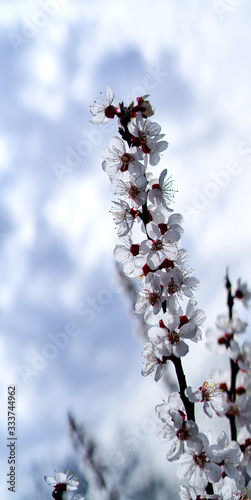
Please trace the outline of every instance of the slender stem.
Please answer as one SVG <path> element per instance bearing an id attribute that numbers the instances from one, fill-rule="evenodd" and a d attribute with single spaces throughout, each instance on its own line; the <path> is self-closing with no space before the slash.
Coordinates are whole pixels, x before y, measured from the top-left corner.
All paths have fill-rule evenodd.
<path id="1" fill-rule="evenodd" d="M 232 296 L 232 286 L 228 276 L 228 270 L 227 268 L 225 280 L 225 285 L 227 289 L 228 293 L 227 299 L 227 303 L 229 312 L 229 321 L 231 321 L 233 316 L 233 310 L 234 300 L 234 296 Z"/>
<path id="2" fill-rule="evenodd" d="M 147 204 L 146 202 L 142 207 L 142 209 L 141 218 L 144 223 L 145 227 L 148 224 L 149 220 L 149 216 Z"/>
<path id="3" fill-rule="evenodd" d="M 178 379 L 180 390 L 180 395 L 186 409 L 187 415 L 188 420 L 192 420 L 195 421 L 194 404 L 189 401 L 185 394 L 185 390 L 187 387 L 187 385 L 185 376 L 180 358 L 173 355 L 168 358 L 172 361 L 175 367 L 176 373 Z"/>
<path id="4" fill-rule="evenodd" d="M 229 396 L 231 403 L 235 403 L 236 399 L 236 379 L 239 369 L 238 365 L 234 360 L 230 359 L 231 371 L 231 388 L 230 386 Z M 231 433 L 231 439 L 233 440 L 237 440 L 237 431 L 236 426 L 235 415 L 229 414 L 230 415 L 226 414 L 229 420 Z"/>
<path id="5" fill-rule="evenodd" d="M 231 381 L 230 396 L 230 400 L 234 403 L 236 399 L 236 379 L 239 369 L 238 365 L 234 360 L 230 359 L 231 371 Z"/>
<path id="6" fill-rule="evenodd" d="M 131 135 L 128 129 L 128 123 L 130 122 L 131 116 L 131 108 L 125 108 L 123 103 L 124 102 L 120 103 L 120 112 L 117 113 L 118 118 L 119 116 L 121 127 L 119 127 L 119 132 L 124 140 L 127 142 L 129 147 L 131 146 Z"/>
<path id="7" fill-rule="evenodd" d="M 214 494 L 213 486 L 211 482 L 210 481 L 207 485 L 206 490 L 207 494 L 210 495 Z"/>
<path id="8" fill-rule="evenodd" d="M 228 416 L 227 416 L 229 420 L 231 433 L 231 440 L 233 441 L 237 441 L 237 431 L 235 421 L 235 417 L 234 415 L 230 415 Z"/>
<path id="9" fill-rule="evenodd" d="M 238 364 L 234 360 L 230 359 L 231 373 L 231 385 L 229 393 L 230 402 L 234 404 L 236 400 L 236 379 L 239 369 Z M 226 278 L 225 285 L 227 289 L 228 294 L 227 295 L 227 301 L 229 316 L 229 322 L 231 322 L 233 318 L 233 313 L 234 297 L 232 294 L 232 286 L 228 274 L 228 268 L 226 274 Z M 237 431 L 236 426 L 235 415 L 229 414 L 227 416 L 229 420 L 231 433 L 231 440 L 237 440 Z"/>

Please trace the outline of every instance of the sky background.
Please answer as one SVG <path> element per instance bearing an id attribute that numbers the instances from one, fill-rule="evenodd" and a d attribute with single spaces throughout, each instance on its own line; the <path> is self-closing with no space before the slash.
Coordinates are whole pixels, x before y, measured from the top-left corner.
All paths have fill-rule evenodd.
<path id="1" fill-rule="evenodd" d="M 14 384 L 17 388 L 18 498 L 28 498 L 31 486 L 31 467 L 36 463 L 43 464 L 42 474 L 52 474 L 70 448 L 66 414 L 70 411 L 91 430 L 112 453 L 119 442 L 116 430 L 134 425 L 142 427 L 145 418 L 154 419 L 154 406 L 161 402 L 166 394 L 163 386 L 140 376 L 142 343 L 133 332 L 128 304 L 119 293 L 112 254 L 117 238 L 110 211 L 112 198 L 107 177 L 101 169 L 102 151 L 117 132 L 115 122 L 101 127 L 90 124 L 90 106 L 110 84 L 118 101 L 128 103 L 140 95 L 149 94 L 156 111 L 153 120 L 160 124 L 169 144 L 160 165 L 172 175 L 176 192 L 174 210 L 183 214 L 185 234 L 181 245 L 191 253 L 190 263 L 201 283 L 201 288 L 195 296 L 207 315 L 206 327 L 213 326 L 216 315 L 226 311 L 223 279 L 227 265 L 234 284 L 239 276 L 251 284 L 250 245 L 251 119 L 250 6 L 247 1 L 180 0 L 154 1 L 76 0 L 6 1 L 0 0 L 0 53 L 2 70 L 0 80 L 0 187 L 0 319 L 1 407 L 0 432 L 1 486 L 6 492 L 7 453 L 7 387 Z M 203 382 L 208 376 L 205 372 L 205 358 L 209 366 L 221 364 L 221 359 L 209 354 L 202 343 L 193 347 L 190 358 L 184 359 L 189 383 Z M 159 443 L 158 455 L 166 468 L 163 446 Z M 241 318 L 248 321 L 251 312 L 241 310 Z"/>

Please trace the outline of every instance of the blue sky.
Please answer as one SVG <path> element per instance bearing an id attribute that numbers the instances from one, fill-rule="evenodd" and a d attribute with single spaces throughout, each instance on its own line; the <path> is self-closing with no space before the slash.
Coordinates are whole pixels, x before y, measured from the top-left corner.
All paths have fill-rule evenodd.
<path id="1" fill-rule="evenodd" d="M 170 145 L 159 168 L 167 167 L 177 189 L 175 210 L 184 214 L 185 235 L 182 243 L 191 253 L 191 265 L 203 284 L 197 297 L 208 318 L 206 326 L 212 326 L 215 316 L 225 310 L 225 292 L 222 285 L 226 264 L 234 282 L 240 275 L 251 284 L 249 214 L 251 209 L 250 194 L 251 129 L 250 112 L 250 6 L 246 0 L 227 3 L 221 11 L 217 1 L 133 1 L 70 0 L 45 2 L 0 0 L 1 43 L 0 50 L 3 70 L 1 80 L 0 176 L 1 182 L 0 223 L 0 302 L 1 316 L 0 355 L 2 370 L 1 399 L 4 416 L 0 423 L 2 436 L 6 435 L 6 388 L 15 382 L 17 388 L 19 456 L 18 465 L 20 495 L 26 494 L 26 482 L 34 457 L 43 459 L 49 468 L 44 473 L 52 473 L 59 459 L 69 448 L 65 413 L 70 409 L 109 445 L 114 429 L 153 414 L 154 406 L 164 398 L 160 388 L 140 376 L 142 343 L 133 337 L 128 307 L 114 287 L 113 249 L 117 240 L 110 211 L 112 197 L 106 177 L 101 168 L 101 152 L 117 132 L 113 123 L 103 127 L 90 124 L 90 106 L 110 84 L 118 100 L 128 102 L 143 94 L 149 94 L 156 109 L 155 119 L 161 126 Z M 58 164 L 66 166 L 71 152 L 72 168 L 59 177 Z M 1 447 L 1 470 L 7 470 L 4 438 Z M 99 310 L 93 310 L 93 318 L 84 313 L 94 298 Z M 51 339 L 60 337 L 65 347 L 50 349 Z M 196 370 L 203 369 L 202 355 Z M 244 310 L 242 317 L 247 320 L 251 315 Z M 152 401 L 145 397 L 152 390 Z"/>

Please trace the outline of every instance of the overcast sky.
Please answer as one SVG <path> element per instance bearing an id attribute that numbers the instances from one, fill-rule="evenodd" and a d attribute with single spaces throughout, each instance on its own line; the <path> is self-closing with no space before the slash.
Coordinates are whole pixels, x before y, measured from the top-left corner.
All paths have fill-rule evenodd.
<path id="1" fill-rule="evenodd" d="M 19 495 L 28 495 L 27 482 L 33 460 L 44 461 L 48 468 L 42 474 L 51 474 L 70 447 L 65 415 L 69 409 L 108 445 L 111 437 L 119 426 L 142 421 L 146 415 L 153 415 L 155 405 L 163 400 L 162 387 L 140 376 L 142 343 L 133 336 L 127 305 L 115 289 L 113 251 L 117 239 L 110 211 L 112 197 L 108 180 L 101 168 L 102 151 L 117 132 L 115 122 L 102 127 L 90 124 L 90 106 L 110 84 L 118 101 L 128 103 L 139 95 L 148 94 L 156 110 L 154 120 L 160 124 L 170 145 L 160 165 L 172 174 L 176 193 L 175 211 L 183 213 L 185 233 L 182 244 L 191 253 L 191 266 L 203 284 L 196 298 L 207 315 L 207 327 L 213 326 L 215 315 L 226 312 L 223 279 L 227 264 L 233 283 L 240 276 L 251 284 L 250 245 L 251 119 L 250 4 L 246 1 L 157 0 L 153 1 L 77 0 L 6 1 L 0 0 L 1 101 L 0 160 L 1 195 L 0 200 L 0 313 L 1 409 L 1 489 L 6 487 L 7 387 L 13 383 L 17 387 Z M 205 351 L 201 345 L 202 353 L 190 380 L 203 368 Z M 241 310 L 242 318 L 248 320 L 251 313 Z"/>

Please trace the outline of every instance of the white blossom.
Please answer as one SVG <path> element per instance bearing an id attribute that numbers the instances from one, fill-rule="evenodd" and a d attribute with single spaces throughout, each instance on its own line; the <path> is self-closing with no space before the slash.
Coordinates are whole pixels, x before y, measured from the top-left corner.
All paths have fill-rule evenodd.
<path id="1" fill-rule="evenodd" d="M 143 367 L 141 372 L 143 376 L 146 376 L 150 374 L 154 371 L 155 371 L 155 378 L 154 376 L 155 381 L 157 381 L 161 378 L 163 371 L 163 365 L 166 361 L 164 360 L 162 355 L 159 350 L 158 347 L 151 342 L 147 342 L 143 350 L 142 354 L 147 360 L 147 362 L 144 367 Z"/>
<path id="2" fill-rule="evenodd" d="M 231 320 L 227 315 L 218 315 L 217 317 L 216 324 L 217 328 L 223 331 L 225 335 L 229 335 L 231 336 L 235 334 L 244 333 L 246 329 L 247 325 L 247 323 L 246 322 L 242 322 L 235 314 Z"/>
<path id="3" fill-rule="evenodd" d="M 90 107 L 90 110 L 93 115 L 93 118 L 89 121 L 94 124 L 98 124 L 105 123 L 109 121 L 109 119 L 114 118 L 115 115 L 117 111 L 115 97 L 111 87 L 108 86 L 106 90 L 106 98 L 104 98 L 102 103 L 97 103 L 96 101 L 94 105 Z"/>
<path id="4" fill-rule="evenodd" d="M 147 226 L 147 232 L 150 238 L 150 239 L 143 240 L 140 246 L 140 253 L 147 256 L 147 264 L 153 269 L 155 269 L 160 266 L 165 257 L 171 260 L 176 260 L 178 256 L 178 250 L 176 244 L 180 236 L 178 231 L 174 229 L 168 230 L 162 234 L 161 229 L 157 225 L 153 223 L 149 223 Z"/>
<path id="5" fill-rule="evenodd" d="M 133 276 L 138 276 L 141 274 L 142 262 L 143 260 L 141 255 L 139 255 L 139 251 L 140 245 L 138 244 L 134 244 L 132 239 L 130 235 L 127 235 L 120 239 L 122 244 L 116 246 L 113 253 L 116 260 L 119 262 L 124 264 L 123 269 L 124 273 L 128 276 L 135 277 Z"/>
<path id="6" fill-rule="evenodd" d="M 110 139 L 110 145 L 103 150 L 102 155 L 104 159 L 102 166 L 103 170 L 105 171 L 110 178 L 114 177 L 118 178 L 118 174 L 122 175 L 129 172 L 132 175 L 137 176 L 145 174 L 145 169 L 143 164 L 141 164 L 139 160 L 142 159 L 143 155 L 141 151 L 135 147 L 130 148 L 126 148 L 125 142 L 120 138 L 115 136 Z"/>
<path id="7" fill-rule="evenodd" d="M 124 182 L 123 180 L 114 178 L 111 179 L 110 188 L 113 193 L 121 196 L 125 196 L 129 198 L 136 206 L 140 206 L 145 204 L 147 198 L 147 194 L 145 190 L 147 184 L 147 180 L 144 175 L 140 175 L 140 176 L 129 181 Z"/>
<path id="8" fill-rule="evenodd" d="M 53 476 L 44 476 L 44 480 L 46 481 L 48 485 L 52 486 L 54 488 L 53 493 L 53 497 L 55 493 L 56 494 L 62 494 L 67 491 L 73 491 L 78 489 L 79 483 L 77 476 L 69 471 L 65 472 L 67 473 L 58 472 Z"/>
<path id="9" fill-rule="evenodd" d="M 234 296 L 240 300 L 241 300 L 244 306 L 244 307 L 248 307 L 250 298 L 251 300 L 251 292 L 249 291 L 246 283 L 242 283 L 241 279 L 239 278 L 237 282 L 237 287 Z"/>
<path id="10" fill-rule="evenodd" d="M 131 208 L 127 202 L 123 200 L 118 200 L 120 201 L 113 201 L 114 204 L 116 208 L 112 209 L 111 212 L 113 216 L 114 221 L 117 227 L 117 232 L 119 237 L 122 237 L 129 233 L 129 232 L 132 228 L 133 227 L 134 219 L 137 215 L 137 211 Z"/>
<path id="11" fill-rule="evenodd" d="M 137 106 L 143 117 L 143 118 L 147 118 L 153 115 L 154 113 L 154 106 L 152 106 L 148 100 L 146 100 L 149 96 L 148 94 L 140 97 L 137 97 Z"/>
<path id="12" fill-rule="evenodd" d="M 173 201 L 174 197 L 173 187 L 173 182 L 171 176 L 170 176 L 165 180 L 167 173 L 167 169 L 164 169 L 161 173 L 158 180 L 154 179 L 149 182 L 150 189 L 148 194 L 148 198 L 151 203 L 158 205 L 162 205 L 166 210 L 170 211 L 169 205 Z"/>
<path id="13" fill-rule="evenodd" d="M 204 493 L 208 482 L 217 483 L 221 477 L 221 468 L 217 463 L 219 460 L 218 450 L 214 447 L 210 446 L 207 438 L 203 433 L 199 433 L 196 440 L 194 440 L 190 443 L 186 453 L 185 453 L 179 458 L 177 473 L 178 477 L 182 479 L 188 480 L 190 486 L 194 487 L 199 494 Z"/>
<path id="14" fill-rule="evenodd" d="M 160 279 L 161 283 L 164 287 L 163 296 L 168 299 L 171 296 L 175 296 L 181 298 L 183 294 L 188 297 L 193 297 L 193 291 L 198 289 L 200 282 L 196 277 L 192 276 L 188 276 L 186 272 L 185 272 L 180 268 L 176 267 L 173 269 L 168 269 L 164 272 L 160 274 Z M 171 304 L 176 301 L 171 300 Z"/>
<path id="15" fill-rule="evenodd" d="M 237 400 L 234 403 L 227 400 L 225 400 L 224 409 L 224 413 L 228 416 L 235 417 L 235 420 L 237 429 L 242 428 L 240 427 L 246 426 L 248 431 L 251 432 L 251 395 L 243 394 L 238 396 Z"/>
<path id="16" fill-rule="evenodd" d="M 146 155 L 149 155 L 150 164 L 153 166 L 157 164 L 160 158 L 159 153 L 163 151 L 168 147 L 168 143 L 165 141 L 159 141 L 164 137 L 160 133 L 161 129 L 160 125 L 147 119 L 144 121 L 142 114 L 139 112 L 136 117 L 129 123 L 128 128 L 130 132 L 134 138 L 134 143 L 139 146 Z"/>
<path id="17" fill-rule="evenodd" d="M 186 390 L 185 393 L 189 400 L 189 401 L 194 403 L 199 402 L 203 402 L 203 409 L 207 416 L 211 418 L 213 417 L 214 412 L 219 413 L 223 412 L 223 399 L 219 384 L 218 384 L 211 379 L 209 382 L 205 381 L 202 386 L 198 388 L 189 386 Z"/>
<path id="18" fill-rule="evenodd" d="M 158 277 L 151 273 L 146 276 L 145 281 L 145 286 L 143 290 L 139 292 L 139 297 L 135 305 L 135 312 L 139 314 L 143 313 L 147 313 L 150 307 L 155 315 L 160 311 L 163 300 L 162 295 L 161 286 Z"/>
<path id="19" fill-rule="evenodd" d="M 240 484 L 241 480 L 241 473 L 238 467 L 240 464 L 242 457 L 242 453 L 239 445 L 234 441 L 229 442 L 226 434 L 223 430 L 217 437 L 217 445 L 221 450 L 221 459 L 220 464 L 226 475 L 235 480 L 236 484 Z"/>
<path id="20" fill-rule="evenodd" d="M 193 340 L 193 338 L 197 333 L 197 326 L 194 322 L 189 322 L 188 316 L 180 316 L 176 314 L 169 315 L 171 314 L 168 311 L 161 316 L 161 320 L 159 322 L 159 326 L 154 326 L 148 330 L 148 335 L 150 340 L 158 345 L 161 344 L 164 351 L 167 356 L 173 355 L 177 357 L 181 357 L 186 355 L 188 351 L 188 347 L 183 339 L 189 339 Z"/>
<path id="21" fill-rule="evenodd" d="M 180 489 L 179 496 L 181 500 L 197 500 L 198 498 L 197 494 L 196 489 L 190 486 L 180 486 Z M 199 500 L 223 500 L 223 499 L 222 495 L 216 494 L 215 493 L 211 495 L 203 492 L 203 496 L 199 495 Z"/>
<path id="22" fill-rule="evenodd" d="M 218 492 L 222 495 L 223 500 L 250 500 L 251 496 L 251 482 L 250 480 L 246 487 L 245 483 L 244 476 L 242 482 L 240 485 L 236 485 L 235 481 L 229 477 L 225 477 L 222 485 Z"/>
<path id="23" fill-rule="evenodd" d="M 198 435 L 198 427 L 194 421 L 187 421 L 185 409 L 183 403 L 179 404 L 174 409 L 168 402 L 157 406 L 155 410 L 162 423 L 157 426 L 157 435 L 167 440 L 166 444 L 167 446 L 167 460 L 170 461 L 177 460 L 184 451 L 184 446 L 193 440 Z"/>
<path id="24" fill-rule="evenodd" d="M 246 471 L 250 478 L 251 476 L 251 438 L 247 438 L 244 443 L 241 447 L 243 454 L 242 466 L 244 466 L 246 467 Z"/>
<path id="25" fill-rule="evenodd" d="M 218 331 L 211 328 L 207 328 L 205 333 L 206 337 L 206 347 L 212 351 L 220 355 L 226 353 L 227 346 L 229 343 L 229 339 L 228 341 L 227 336 Z"/>
<path id="26" fill-rule="evenodd" d="M 240 347 L 237 342 L 232 340 L 231 342 L 230 340 L 230 349 L 228 349 L 228 354 L 230 358 L 234 360 L 242 371 L 249 372 L 251 371 L 251 343 L 247 341 L 245 341 Z"/>

